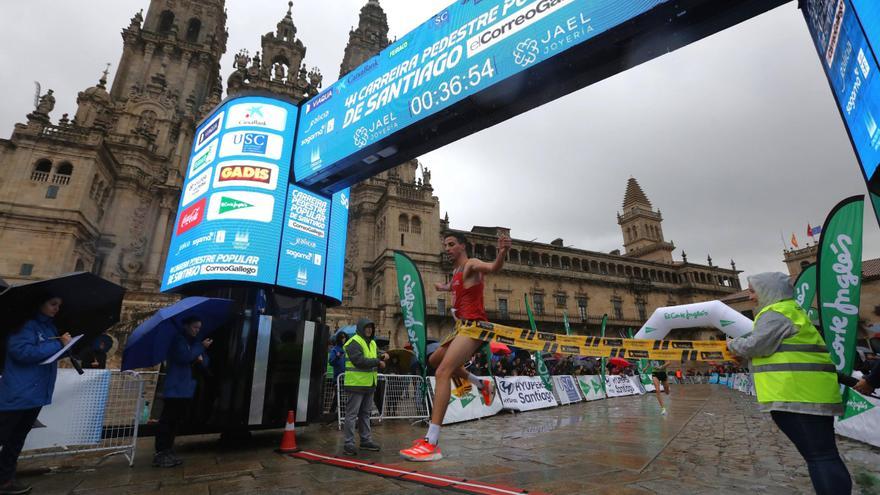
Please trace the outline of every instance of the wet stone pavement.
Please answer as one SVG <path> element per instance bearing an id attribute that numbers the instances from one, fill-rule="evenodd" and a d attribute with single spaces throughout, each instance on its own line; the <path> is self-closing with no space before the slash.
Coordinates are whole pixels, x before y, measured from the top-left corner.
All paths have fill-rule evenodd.
<path id="1" fill-rule="evenodd" d="M 445 475 L 557 494 L 787 494 L 812 493 L 805 464 L 789 441 L 778 431 L 768 416 L 757 412 L 753 399 L 728 389 L 709 385 L 673 386 L 667 417 L 661 416 L 654 396 L 626 397 L 517 414 L 503 413 L 497 417 L 445 427 L 440 438 L 445 459 L 436 463 L 409 464 L 398 457 L 397 451 L 425 432 L 422 425 L 412 426 L 406 421 L 390 421 L 374 426 L 374 438 L 384 446 L 381 453 L 362 452 L 357 458 Z M 446 492 L 414 484 L 307 462 L 272 453 L 280 438 L 280 431 L 257 433 L 248 445 L 234 449 L 219 448 L 216 436 L 180 438 L 177 451 L 186 464 L 173 470 L 150 467 L 152 438 L 140 440 L 134 468 L 129 468 L 124 458 L 70 457 L 23 461 L 21 480 L 34 486 L 34 494 L 153 494 L 220 495 L 225 494 L 274 495 L 325 494 L 429 494 Z M 880 449 L 839 437 L 838 445 L 856 482 L 856 493 L 880 495 Z M 333 455 L 341 453 L 341 436 L 334 426 L 316 425 L 296 429 L 299 447 Z"/>

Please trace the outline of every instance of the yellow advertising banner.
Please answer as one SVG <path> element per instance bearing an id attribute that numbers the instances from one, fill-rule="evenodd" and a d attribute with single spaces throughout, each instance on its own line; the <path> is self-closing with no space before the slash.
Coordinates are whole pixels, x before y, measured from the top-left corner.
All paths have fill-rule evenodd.
<path id="1" fill-rule="evenodd" d="M 586 336 L 568 336 L 560 334 L 547 333 L 479 321 L 460 321 L 457 325 L 457 333 L 477 340 L 497 342 L 527 350 L 580 356 L 633 359 L 647 359 L 673 361 L 728 361 L 733 359 L 733 355 L 727 350 L 725 341 L 696 341 L 632 339 Z"/>

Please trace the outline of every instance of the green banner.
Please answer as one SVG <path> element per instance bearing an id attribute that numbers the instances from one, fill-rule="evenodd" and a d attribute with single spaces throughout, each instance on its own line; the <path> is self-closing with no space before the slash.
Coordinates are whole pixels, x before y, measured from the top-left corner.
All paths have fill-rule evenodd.
<path id="1" fill-rule="evenodd" d="M 395 251 L 394 256 L 397 272 L 397 277 L 403 321 L 413 351 L 422 368 L 422 375 L 425 376 L 427 371 L 426 354 L 426 310 L 424 286 L 419 272 L 413 261 L 402 252 Z"/>
<path id="2" fill-rule="evenodd" d="M 542 355 L 543 353 L 539 351 L 535 353 L 536 368 L 544 385 L 547 390 L 552 391 L 553 387 L 552 380 L 548 369 L 547 368 Z M 524 294 L 525 305 L 531 328 L 535 332 L 537 332 L 537 328 L 528 300 L 528 295 Z"/>
<path id="3" fill-rule="evenodd" d="M 817 267 L 815 262 L 804 268 L 794 284 L 796 302 L 806 311 L 810 317 L 811 321 L 815 324 L 819 323 L 818 318 L 818 311 L 813 305 L 817 291 L 816 278 Z"/>
<path id="4" fill-rule="evenodd" d="M 838 372 L 848 376 L 852 373 L 855 359 L 859 312 L 862 265 L 862 253 L 864 196 L 858 195 L 843 200 L 834 207 L 826 219 L 821 236 L 817 262 L 816 282 L 819 314 L 825 341 Z"/>

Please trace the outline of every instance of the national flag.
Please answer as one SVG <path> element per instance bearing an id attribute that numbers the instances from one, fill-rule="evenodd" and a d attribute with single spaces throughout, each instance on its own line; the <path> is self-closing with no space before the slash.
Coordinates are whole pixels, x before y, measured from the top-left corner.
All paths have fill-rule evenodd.
<path id="1" fill-rule="evenodd" d="M 795 248 L 799 248 L 799 245 L 795 234 L 793 232 L 790 241 L 791 245 Z"/>
<path id="2" fill-rule="evenodd" d="M 808 222 L 807 231 L 807 235 L 808 237 L 812 237 L 813 236 L 812 232 L 812 228 L 810 224 Z"/>
<path id="3" fill-rule="evenodd" d="M 821 234 L 823 230 L 822 226 L 817 226 L 812 228 L 812 236 L 816 236 Z"/>

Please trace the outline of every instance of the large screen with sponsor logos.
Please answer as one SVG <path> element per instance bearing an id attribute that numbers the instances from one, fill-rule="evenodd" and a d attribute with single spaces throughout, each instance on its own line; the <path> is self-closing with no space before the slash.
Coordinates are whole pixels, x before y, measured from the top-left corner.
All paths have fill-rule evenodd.
<path id="1" fill-rule="evenodd" d="M 806 0 L 803 11 L 823 66 L 847 128 L 870 189 L 874 194 L 880 194 L 880 175 L 877 170 L 880 159 L 880 73 L 875 48 L 880 46 L 880 3 L 875 0 Z"/>
<path id="2" fill-rule="evenodd" d="M 353 181 L 341 179 L 357 171 L 344 169 L 356 167 L 363 169 L 398 152 L 400 147 L 386 138 L 494 85 L 642 14 L 667 0 L 593 0 L 588 2 L 573 0 L 459 0 L 332 85 L 303 106 L 294 165 L 295 180 L 299 183 L 322 186 L 334 183 L 348 185 Z M 358 153 L 384 141 L 388 141 L 362 157 Z M 345 160 L 357 155 L 356 162 Z"/>
<path id="3" fill-rule="evenodd" d="M 272 284 L 276 281 L 279 219 L 283 216 L 293 148 L 290 136 L 294 135 L 298 108 L 283 101 L 261 97 L 244 97 L 225 102 L 197 128 L 169 249 L 162 289 L 169 290 L 185 284 L 210 280 L 247 281 Z"/>

